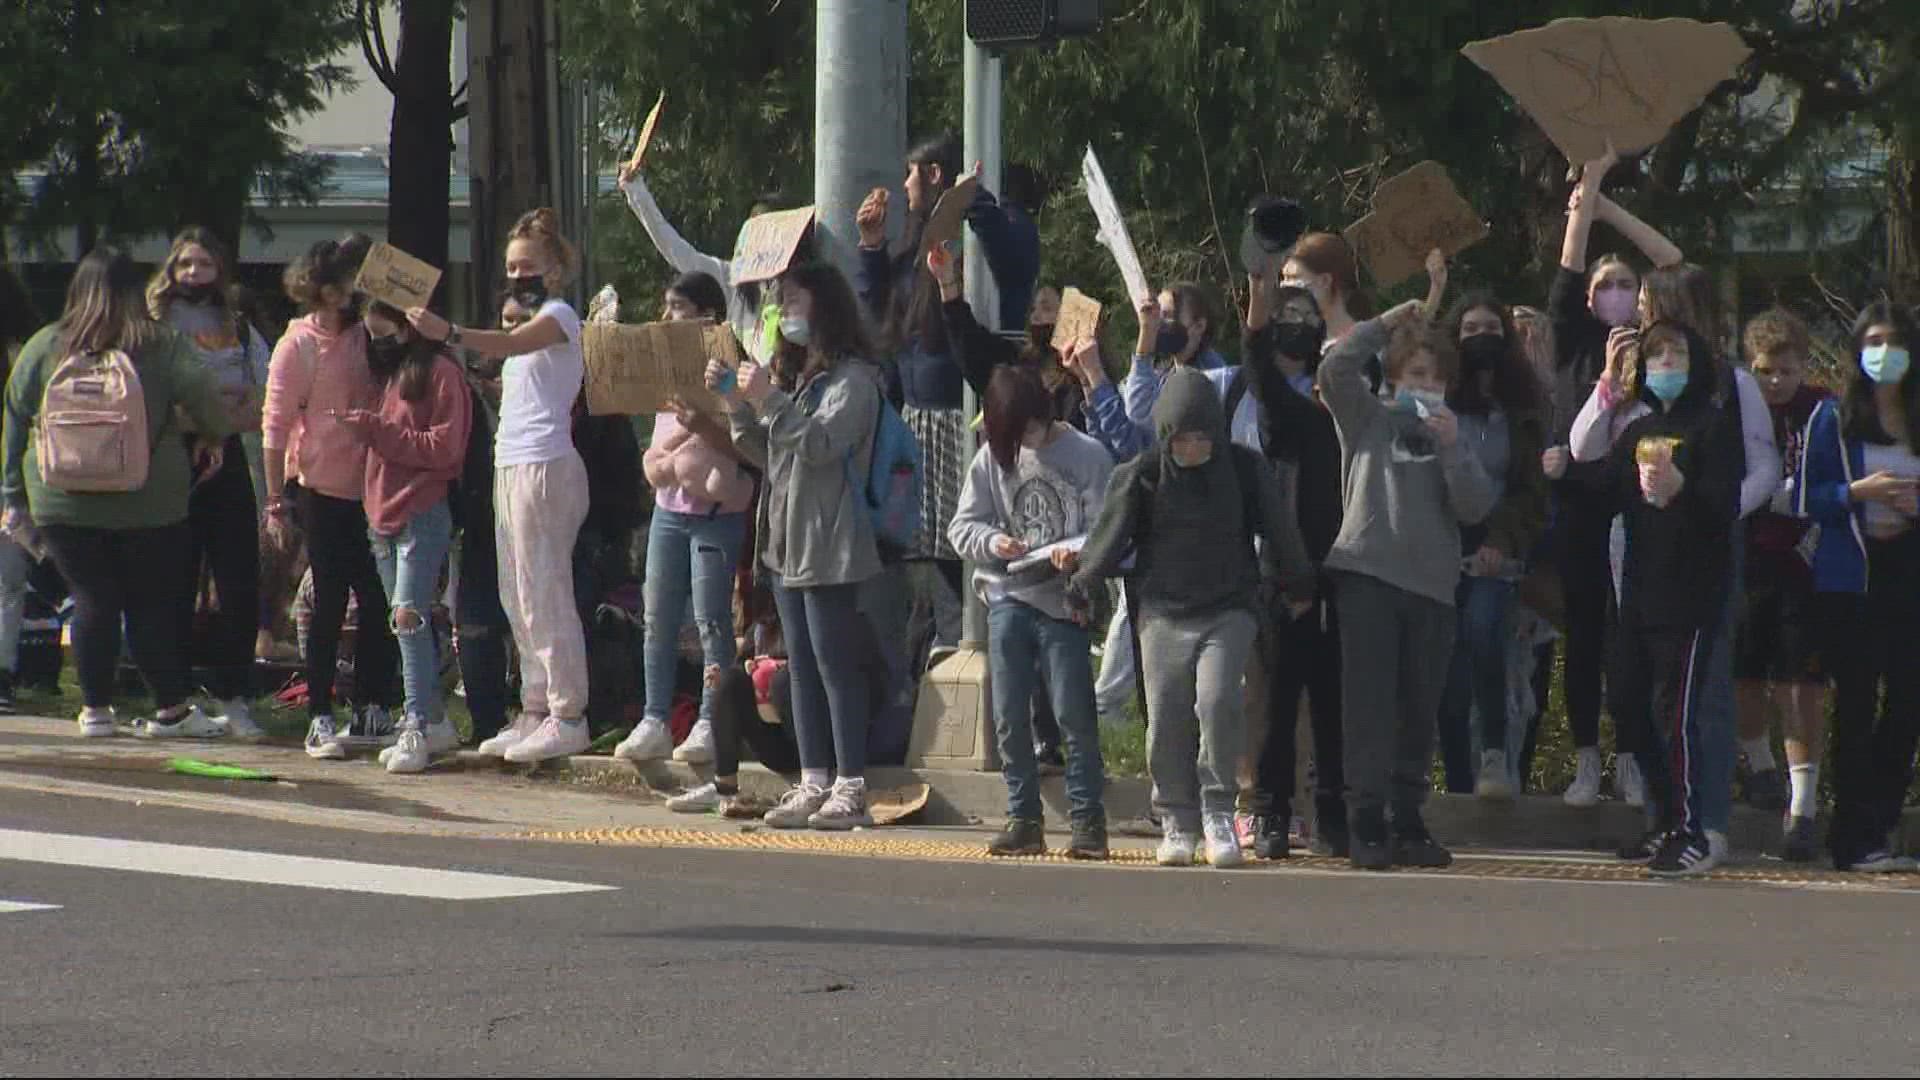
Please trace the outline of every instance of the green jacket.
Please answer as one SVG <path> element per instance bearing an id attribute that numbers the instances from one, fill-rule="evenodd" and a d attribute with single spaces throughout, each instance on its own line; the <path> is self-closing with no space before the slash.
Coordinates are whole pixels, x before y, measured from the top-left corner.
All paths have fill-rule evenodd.
<path id="1" fill-rule="evenodd" d="M 6 385 L 4 404 L 4 454 L 0 458 L 0 501 L 28 506 L 35 523 L 111 529 L 155 528 L 186 520 L 191 481 L 190 463 L 177 417 L 182 410 L 206 438 L 219 441 L 232 430 L 209 370 L 191 341 L 167 327 L 132 355 L 147 406 L 151 459 L 146 486 L 134 492 L 76 493 L 47 488 L 41 481 L 33 435 L 46 379 L 65 357 L 55 326 L 47 326 L 29 340 L 14 363 Z"/>

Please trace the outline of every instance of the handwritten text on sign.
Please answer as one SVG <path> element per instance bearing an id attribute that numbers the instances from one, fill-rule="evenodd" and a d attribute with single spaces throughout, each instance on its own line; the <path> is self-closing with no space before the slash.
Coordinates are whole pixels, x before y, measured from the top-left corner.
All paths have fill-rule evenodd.
<path id="1" fill-rule="evenodd" d="M 427 306 L 441 276 L 441 270 L 400 250 L 392 245 L 382 242 L 372 246 L 354 283 L 354 288 L 403 311 L 410 308 Z"/>
<path id="2" fill-rule="evenodd" d="M 764 214 L 750 219 L 742 231 L 731 267 L 732 282 L 735 286 L 777 278 L 788 269 L 802 240 L 813 221 L 814 207 Z"/>
<path id="3" fill-rule="evenodd" d="M 1379 286 L 1390 287 L 1422 271 L 1427 253 L 1436 248 L 1451 257 L 1487 236 L 1489 230 L 1474 208 L 1461 196 L 1443 165 L 1428 160 L 1382 183 L 1373 196 L 1373 211 L 1345 230 L 1345 235 Z"/>

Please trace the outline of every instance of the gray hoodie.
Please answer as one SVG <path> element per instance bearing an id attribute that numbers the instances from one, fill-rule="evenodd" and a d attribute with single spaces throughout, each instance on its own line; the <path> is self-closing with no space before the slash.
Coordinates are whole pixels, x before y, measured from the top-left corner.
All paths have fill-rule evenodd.
<path id="1" fill-rule="evenodd" d="M 1046 562 L 1009 574 L 1007 562 L 992 552 L 992 539 L 1002 534 L 1025 542 L 1030 550 L 1064 541 L 1083 540 L 1099 514 L 1114 468 L 1110 453 L 1096 440 L 1059 422 L 1054 440 L 1037 450 L 1021 447 L 1011 470 L 1001 470 L 987 445 L 979 448 L 965 482 L 947 537 L 958 554 L 975 565 L 974 586 L 989 604 L 1003 597 L 1023 602 L 1058 620 L 1072 617 L 1066 594 L 1066 578 Z"/>
<path id="2" fill-rule="evenodd" d="M 864 495 L 849 484 L 867 478 L 883 389 L 879 369 L 865 360 L 843 359 L 827 370 L 804 380 L 791 394 L 774 389 L 757 412 L 742 400 L 729 416 L 735 444 L 748 460 L 765 465 L 765 483 L 760 503 L 758 535 L 763 565 L 781 576 L 784 587 L 797 588 L 859 583 L 879 573 L 882 567 Z"/>
<path id="3" fill-rule="evenodd" d="M 1458 439 L 1451 447 L 1439 448 L 1422 418 L 1394 408 L 1370 391 L 1363 367 L 1386 346 L 1391 333 L 1379 319 L 1359 323 L 1324 360 L 1318 372 L 1320 393 L 1331 414 L 1342 446 L 1343 524 L 1324 564 L 1329 568 L 1367 575 L 1412 593 L 1452 606 L 1461 573 L 1460 525 L 1482 521 L 1495 504 L 1494 488 L 1476 457 Z"/>

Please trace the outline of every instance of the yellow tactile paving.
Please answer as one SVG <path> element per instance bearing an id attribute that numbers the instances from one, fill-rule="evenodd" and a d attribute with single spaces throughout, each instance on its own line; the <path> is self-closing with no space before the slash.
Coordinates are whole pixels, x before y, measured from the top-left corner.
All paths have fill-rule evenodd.
<path id="1" fill-rule="evenodd" d="M 746 850 L 913 860 L 1086 865 L 1067 858 L 1063 847 L 1039 856 L 989 857 L 983 840 L 964 841 L 921 837 L 889 837 L 871 832 L 843 833 L 793 832 L 763 829 L 735 831 L 651 828 L 624 828 L 564 831 L 540 831 L 516 834 L 516 839 L 669 849 Z M 1452 876 L 1571 881 L 1652 881 L 1640 866 L 1619 863 L 1531 858 L 1476 857 L 1459 859 L 1447 870 L 1400 870 L 1395 872 Z M 1697 880 L 1781 886 L 1812 886 L 1903 891 L 1920 891 L 1920 875 L 1862 875 L 1764 864 L 1729 867 L 1711 872 Z M 1282 863 L 1249 861 L 1243 869 L 1255 872 L 1284 872 L 1293 868 L 1361 874 L 1341 859 L 1296 856 Z M 1129 868 L 1156 868 L 1150 848 L 1116 849 L 1106 864 Z"/>

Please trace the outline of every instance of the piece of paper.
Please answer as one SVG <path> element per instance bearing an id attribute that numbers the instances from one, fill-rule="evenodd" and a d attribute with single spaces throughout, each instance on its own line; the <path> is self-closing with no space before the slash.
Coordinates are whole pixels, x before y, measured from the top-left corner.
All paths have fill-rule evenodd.
<path id="1" fill-rule="evenodd" d="M 978 178 L 970 175 L 963 178 L 941 196 L 922 231 L 920 258 L 924 264 L 926 255 L 936 247 L 960 239 L 966 214 L 977 195 L 979 185 Z"/>
<path id="2" fill-rule="evenodd" d="M 1373 196 L 1373 211 L 1345 230 L 1345 237 L 1368 268 L 1378 287 L 1391 287 L 1423 271 L 1428 253 L 1436 247 L 1450 258 L 1486 237 L 1489 231 L 1479 214 L 1460 194 L 1443 165 L 1427 160 L 1382 183 Z"/>
<path id="3" fill-rule="evenodd" d="M 443 271 L 384 242 L 372 245 L 354 282 L 355 289 L 404 312 L 410 308 L 427 307 Z"/>
<path id="4" fill-rule="evenodd" d="M 1071 285 L 1062 292 L 1057 319 L 1051 342 L 1052 347 L 1057 350 L 1068 348 L 1085 339 L 1098 340 L 1102 305 Z"/>
<path id="5" fill-rule="evenodd" d="M 1078 552 L 1082 550 L 1088 538 L 1085 535 L 1066 539 L 1034 549 L 1025 555 L 1008 563 L 1007 572 L 1016 575 L 1044 565 L 1050 568 L 1052 555 L 1056 551 L 1069 551 Z"/>
<path id="6" fill-rule="evenodd" d="M 1082 165 L 1086 194 L 1101 229 L 1096 239 L 1112 253 L 1120 271 L 1130 299 L 1136 308 L 1150 301 L 1153 297 L 1138 256 L 1103 170 L 1093 149 L 1089 144 Z"/>
<path id="7" fill-rule="evenodd" d="M 815 208 L 810 207 L 764 214 L 750 219 L 740 233 L 731 268 L 732 284 L 737 285 L 769 280 L 777 277 L 788 269 L 802 239 L 813 222 Z"/>
<path id="8" fill-rule="evenodd" d="M 626 166 L 624 171 L 628 173 L 636 172 L 640 169 L 657 127 L 667 93 L 663 90 L 656 102 L 645 119 L 637 140 L 635 151 Z"/>
<path id="9" fill-rule="evenodd" d="M 1676 122 L 1697 108 L 1717 85 L 1734 76 L 1751 51 L 1731 25 L 1675 18 L 1650 20 L 1613 16 L 1594 19 L 1560 19 L 1539 27 L 1465 45 L 1461 52 L 1495 78 L 1575 164 L 1603 156 L 1609 141 L 1622 156 L 1637 154 L 1659 142 Z"/>
<path id="10" fill-rule="evenodd" d="M 721 402 L 705 385 L 705 370 L 711 355 L 713 326 L 693 321 L 674 321 L 639 325 L 589 322 L 582 326 L 582 344 L 585 361 L 587 408 L 591 415 L 650 415 L 663 409 L 670 398 L 678 397 L 699 411 L 721 414 Z"/>

